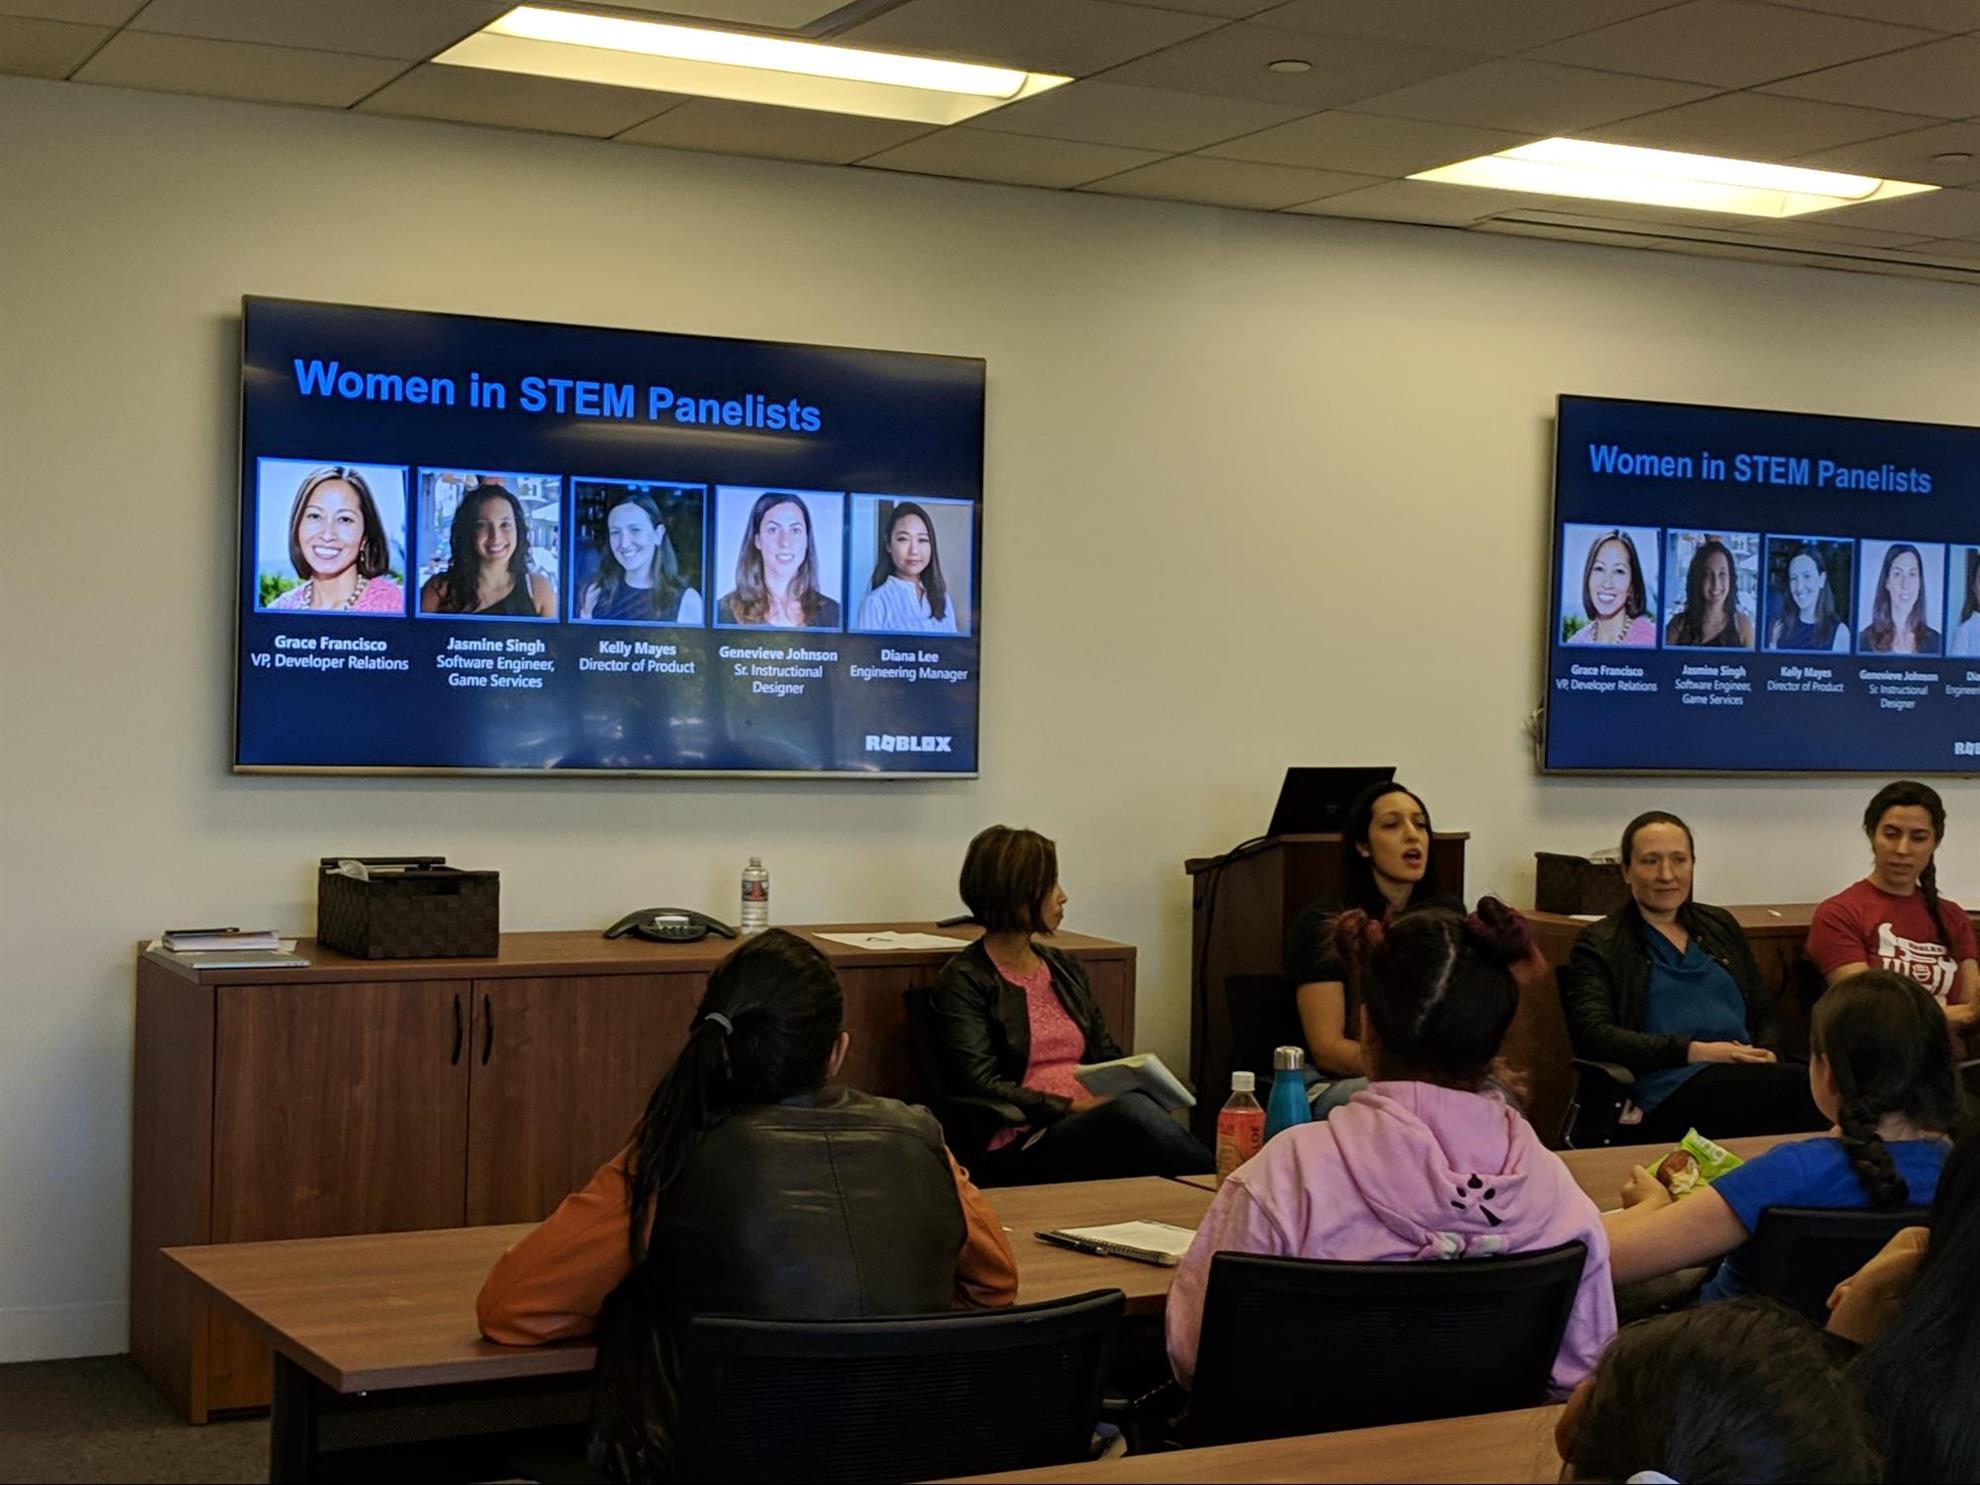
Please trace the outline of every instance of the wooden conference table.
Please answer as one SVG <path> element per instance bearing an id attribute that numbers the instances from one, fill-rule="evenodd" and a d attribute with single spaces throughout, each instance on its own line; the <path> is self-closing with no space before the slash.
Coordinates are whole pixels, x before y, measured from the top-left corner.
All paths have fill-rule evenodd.
<path id="1" fill-rule="evenodd" d="M 484 1277 L 497 1258 L 531 1228 L 529 1223 L 383 1234 L 170 1248 L 164 1256 L 191 1276 L 201 1294 L 264 1341 L 274 1355 L 270 1479 L 277 1482 L 315 1478 L 319 1455 L 373 1447 L 380 1435 L 398 1441 L 580 1422 L 585 1417 L 595 1348 L 588 1340 L 537 1347 L 496 1346 L 479 1335 L 474 1303 Z M 1124 1291 L 1130 1313 L 1160 1314 L 1173 1270 L 1132 1261 L 1088 1255 L 1036 1241 L 1036 1230 L 1148 1218 L 1195 1228 L 1208 1208 L 1210 1193 L 1194 1186 L 1152 1177 L 995 1190 L 985 1193 L 1018 1252 L 1021 1303 L 1042 1302 L 1106 1287 Z"/>
<path id="2" fill-rule="evenodd" d="M 1526 1410 L 1222 1446 L 964 1478 L 1000 1482 L 1093 1482 L 1097 1485 L 1130 1485 L 1186 1479 L 1199 1485 L 1235 1485 L 1239 1482 L 1372 1482 L 1410 1485 L 1419 1482 L 1546 1482 L 1558 1480 L 1562 1464 L 1553 1440 L 1558 1404 Z"/>

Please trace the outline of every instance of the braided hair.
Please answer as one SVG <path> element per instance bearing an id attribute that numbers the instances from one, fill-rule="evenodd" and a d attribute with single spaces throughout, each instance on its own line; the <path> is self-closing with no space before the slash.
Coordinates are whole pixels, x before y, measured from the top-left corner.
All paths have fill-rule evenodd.
<path id="1" fill-rule="evenodd" d="M 712 972 L 683 1050 L 653 1090 L 634 1135 L 628 1166 L 631 1259 L 636 1270 L 643 1265 L 657 1197 L 682 1173 L 700 1136 L 740 1106 L 770 1103 L 820 1087 L 843 1022 L 843 991 L 828 959 L 818 948 L 786 931 L 771 929 L 745 941 Z"/>
<path id="2" fill-rule="evenodd" d="M 1933 922 L 1939 943 L 1950 948 L 1951 941 L 1946 928 L 1937 887 L 1936 866 L 1936 845 L 1945 838 L 1946 814 L 1940 795 L 1926 784 L 1911 780 L 1899 780 L 1879 790 L 1865 810 L 1863 824 L 1865 834 L 1873 839 L 1884 815 L 1894 808 L 1913 807 L 1924 809 L 1929 817 L 1934 835 L 1934 856 L 1920 872 L 1917 882 L 1918 892 Z"/>
<path id="3" fill-rule="evenodd" d="M 1519 990 L 1513 969 L 1535 957 L 1526 920 L 1496 899 L 1487 897 L 1467 916 L 1445 908 L 1421 908 L 1386 924 L 1357 909 L 1342 913 L 1333 924 L 1334 947 L 1358 1000 L 1366 1011 L 1378 1045 L 1369 1050 L 1381 1076 L 1473 1090 L 1486 1084 L 1517 1007 Z"/>
<path id="4" fill-rule="evenodd" d="M 1877 1129 L 1884 1116 L 1897 1115 L 1924 1130 L 1946 1133 L 1958 1126 L 1961 1096 L 1942 1012 L 1929 993 L 1911 979 L 1886 970 L 1865 970 L 1828 990 L 1816 1004 L 1810 1027 L 1811 1053 L 1827 1060 L 1840 1100 L 1837 1120 L 1846 1155 L 1874 1210 L 1893 1210 L 1910 1204 L 1910 1191 Z"/>

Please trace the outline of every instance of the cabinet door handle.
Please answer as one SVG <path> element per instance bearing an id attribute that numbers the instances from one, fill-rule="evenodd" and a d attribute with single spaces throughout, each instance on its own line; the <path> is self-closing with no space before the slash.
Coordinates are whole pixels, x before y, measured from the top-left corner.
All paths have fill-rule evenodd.
<path id="1" fill-rule="evenodd" d="M 453 1032 L 452 1049 L 450 1055 L 450 1065 L 459 1065 L 463 1046 L 464 1030 L 461 996 L 457 993 L 453 997 Z"/>
<path id="2" fill-rule="evenodd" d="M 482 1065 L 487 1065 L 492 1049 L 493 1032 L 492 1013 L 492 1003 L 490 997 L 484 993 L 483 1002 L 484 1035 L 480 1059 Z"/>

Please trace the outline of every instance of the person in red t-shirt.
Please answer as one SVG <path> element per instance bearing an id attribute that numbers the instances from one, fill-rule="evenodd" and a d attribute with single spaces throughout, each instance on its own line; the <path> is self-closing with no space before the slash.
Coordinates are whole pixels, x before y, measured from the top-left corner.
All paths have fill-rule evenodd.
<path id="1" fill-rule="evenodd" d="M 1940 1003 L 1954 1032 L 1967 1036 L 1980 1018 L 1980 966 L 1972 920 L 1961 906 L 1937 893 L 1934 855 L 1945 829 L 1945 809 L 1938 793 L 1920 782 L 1898 781 L 1877 792 L 1864 815 L 1864 829 L 1872 845 L 1874 864 L 1870 876 L 1824 901 L 1815 912 L 1805 948 L 1831 987 L 1869 967 L 1889 970 L 1918 982 Z"/>

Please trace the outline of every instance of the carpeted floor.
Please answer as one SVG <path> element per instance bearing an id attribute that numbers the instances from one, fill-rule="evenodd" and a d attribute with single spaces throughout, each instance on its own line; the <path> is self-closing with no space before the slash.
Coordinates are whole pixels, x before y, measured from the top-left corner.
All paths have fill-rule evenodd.
<path id="1" fill-rule="evenodd" d="M 264 1417 L 192 1427 L 179 1420 L 126 1356 L 0 1366 L 0 1481 L 260 1482 L 267 1480 L 268 1424 Z"/>

